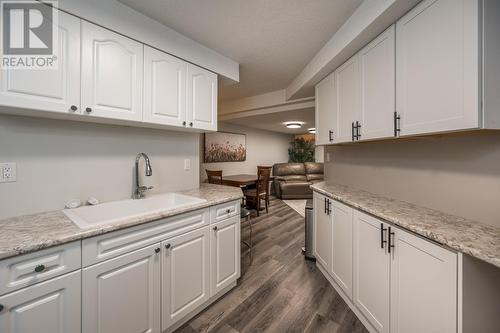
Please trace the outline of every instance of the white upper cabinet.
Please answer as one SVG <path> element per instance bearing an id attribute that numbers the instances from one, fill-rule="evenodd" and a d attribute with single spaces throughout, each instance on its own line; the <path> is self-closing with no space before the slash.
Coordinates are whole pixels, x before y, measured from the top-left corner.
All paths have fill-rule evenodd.
<path id="1" fill-rule="evenodd" d="M 425 0 L 397 22 L 396 29 L 396 52 L 397 64 L 396 71 L 397 111 L 401 117 L 401 135 L 408 135 L 476 128 L 480 127 L 479 90 L 479 24 L 478 1 L 466 0 Z"/>
<path id="2" fill-rule="evenodd" d="M 217 131 L 217 75 L 199 67 L 189 64 L 188 63 L 187 76 L 187 120 L 188 126 L 197 129 L 211 131 Z"/>
<path id="3" fill-rule="evenodd" d="M 337 128 L 337 103 L 335 85 L 335 78 L 333 73 L 332 73 L 315 86 L 315 106 L 316 138 L 316 144 L 320 145 L 325 144 L 333 143 Z"/>
<path id="4" fill-rule="evenodd" d="M 359 52 L 361 78 L 360 82 L 360 119 L 361 127 L 359 133 L 361 135 L 360 139 L 371 139 L 389 137 L 394 136 L 395 89 L 395 28 L 393 25 Z"/>
<path id="5" fill-rule="evenodd" d="M 360 83 L 359 68 L 359 59 L 358 55 L 355 55 L 335 71 L 337 107 L 337 129 L 335 135 L 335 142 L 346 142 L 356 140 L 356 130 L 353 126 L 353 123 L 360 120 L 359 113 L 360 109 L 359 108 L 359 87 Z"/>
<path id="6" fill-rule="evenodd" d="M 5 68 L 1 70 L 0 105 L 22 108 L 65 113 L 80 113 L 80 19 L 59 11 L 58 26 L 53 27 L 59 32 L 58 43 L 56 47 L 57 69 L 36 70 L 22 69 L 9 69 Z"/>
<path id="7" fill-rule="evenodd" d="M 457 332 L 457 286 L 457 254 L 398 228 L 393 228 L 393 234 L 391 240 L 394 247 L 391 269 L 391 333 L 411 333 L 428 332 L 451 333 Z"/>
<path id="8" fill-rule="evenodd" d="M 145 45 L 144 50 L 144 121 L 159 124 L 178 126 L 184 126 L 186 123 L 186 85 L 187 63 L 179 59 Z"/>
<path id="9" fill-rule="evenodd" d="M 82 78 L 81 93 L 83 113 L 98 117 L 126 120 L 142 121 L 143 68 L 143 44 L 137 42 L 108 30 L 82 20 Z"/>
<path id="10" fill-rule="evenodd" d="M 69 119 L 146 127 L 179 127 L 203 131 L 217 131 L 217 95 L 218 83 L 216 74 L 119 34 L 61 11 L 58 14 L 58 23 L 55 27 L 59 33 L 56 49 L 57 65 L 56 69 L 0 69 L 0 106 L 6 106 L 10 108 L 0 108 L 0 113 L 4 113 L 48 117 L 66 118 L 65 114 L 74 115 Z M 49 112 L 32 112 L 35 110 Z"/>

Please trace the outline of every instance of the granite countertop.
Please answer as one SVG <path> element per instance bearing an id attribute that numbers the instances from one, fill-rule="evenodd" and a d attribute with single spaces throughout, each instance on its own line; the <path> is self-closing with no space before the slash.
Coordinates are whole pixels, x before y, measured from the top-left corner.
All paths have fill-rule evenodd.
<path id="1" fill-rule="evenodd" d="M 500 228 L 481 223 L 402 201 L 388 198 L 339 184 L 328 184 L 322 182 L 310 186 L 313 190 L 360 210 L 375 216 L 446 246 L 494 265 L 500 268 Z"/>
<path id="2" fill-rule="evenodd" d="M 230 201 L 241 199 L 243 195 L 240 188 L 209 184 L 201 184 L 199 189 L 175 192 L 207 200 L 207 201 L 175 209 L 169 209 L 164 211 L 133 218 L 120 222 L 81 229 L 76 225 L 61 211 L 55 211 L 9 218 L 0 220 L 0 259 L 6 258 L 74 241 L 149 222 L 190 211 L 207 207 Z"/>

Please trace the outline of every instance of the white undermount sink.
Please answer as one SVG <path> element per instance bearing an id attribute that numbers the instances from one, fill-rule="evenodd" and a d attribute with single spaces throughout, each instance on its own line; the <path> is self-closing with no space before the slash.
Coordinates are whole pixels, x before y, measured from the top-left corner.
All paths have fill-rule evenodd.
<path id="1" fill-rule="evenodd" d="M 206 202 L 206 200 L 176 193 L 165 193 L 142 199 L 130 199 L 104 203 L 94 206 L 86 206 L 73 209 L 64 209 L 63 213 L 75 223 L 81 229 L 95 226 L 121 222 L 131 218 L 139 217 L 145 215 L 183 207 L 186 206 Z"/>

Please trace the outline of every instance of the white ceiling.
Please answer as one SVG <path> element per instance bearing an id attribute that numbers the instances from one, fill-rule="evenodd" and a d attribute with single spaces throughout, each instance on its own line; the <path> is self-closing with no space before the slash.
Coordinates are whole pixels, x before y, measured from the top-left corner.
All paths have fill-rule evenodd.
<path id="1" fill-rule="evenodd" d="M 314 108 L 307 108 L 305 109 L 299 109 L 290 111 L 271 113 L 228 120 L 222 121 L 225 123 L 230 123 L 255 128 L 276 132 L 291 134 L 302 134 L 307 133 L 307 129 L 315 126 L 315 112 Z M 298 129 L 287 129 L 284 122 L 303 122 L 302 128 Z"/>
<path id="2" fill-rule="evenodd" d="M 363 0 L 148 0 L 118 0 L 121 2 L 146 15 L 240 63 L 240 83 L 231 85 L 221 84 L 219 88 L 219 97 L 220 101 L 251 96 L 285 88 L 301 71 L 312 58 L 341 26 L 360 4 Z"/>

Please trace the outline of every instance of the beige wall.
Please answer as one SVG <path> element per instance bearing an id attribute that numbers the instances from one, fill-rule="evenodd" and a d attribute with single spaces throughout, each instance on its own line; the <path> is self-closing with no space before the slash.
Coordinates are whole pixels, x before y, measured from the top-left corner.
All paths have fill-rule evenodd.
<path id="1" fill-rule="evenodd" d="M 257 165 L 272 165 L 276 163 L 284 162 L 288 162 L 288 150 L 290 143 L 293 139 L 292 135 L 283 134 L 246 127 L 222 123 L 219 123 L 219 131 L 225 131 L 237 133 L 242 133 L 247 135 L 247 151 L 246 162 L 203 163 L 202 162 L 200 170 L 202 180 L 206 180 L 206 169 L 213 170 L 223 170 L 223 174 L 227 175 L 236 174 L 255 174 Z M 203 154 L 203 148 L 199 150 Z M 204 144 L 202 139 L 200 145 Z M 203 162 L 203 156 L 201 156 L 201 161 Z"/>
<path id="2" fill-rule="evenodd" d="M 155 186 L 154 192 L 162 192 L 193 188 L 199 186 L 199 134 L 84 123 L 10 116 L 0 116 L 0 162 L 17 162 L 17 183 L 0 183 L 0 218 L 51 210 L 62 209 L 69 199 L 79 199 L 84 201 L 91 195 L 102 201 L 109 201 L 130 198 L 132 193 L 135 155 L 139 152 L 146 152 L 151 159 L 153 170 L 153 177 L 142 177 L 146 184 Z M 191 171 L 184 171 L 184 159 L 191 159 Z"/>
<path id="3" fill-rule="evenodd" d="M 325 166 L 326 178 L 328 182 L 335 182 L 447 212 L 500 227 L 500 132 L 477 132 L 465 134 L 406 140 L 387 141 L 330 147 L 325 149 L 326 158 L 331 160 Z"/>

